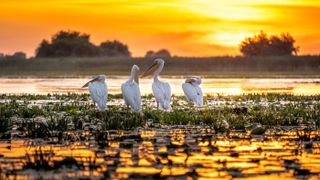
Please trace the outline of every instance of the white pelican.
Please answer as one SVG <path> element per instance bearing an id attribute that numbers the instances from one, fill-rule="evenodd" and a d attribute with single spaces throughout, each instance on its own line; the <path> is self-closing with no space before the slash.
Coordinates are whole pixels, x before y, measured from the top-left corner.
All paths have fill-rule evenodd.
<path id="1" fill-rule="evenodd" d="M 197 78 L 199 77 L 195 78 L 190 78 L 186 79 L 185 83 L 182 84 L 182 88 L 186 97 L 187 97 L 188 102 L 191 103 L 193 102 L 195 106 L 199 107 L 203 106 L 203 94 L 201 89 L 199 86 L 201 83 L 201 78 Z"/>
<path id="2" fill-rule="evenodd" d="M 154 60 L 154 62 L 149 68 L 143 75 L 142 77 L 144 77 L 152 74 L 153 76 L 153 82 L 152 87 L 153 93 L 155 97 L 157 104 L 157 108 L 159 109 L 163 109 L 169 111 L 171 108 L 170 102 L 171 96 L 171 90 L 170 86 L 167 82 L 163 82 L 158 79 L 159 74 L 162 70 L 164 66 L 164 60 L 158 58 Z"/>
<path id="3" fill-rule="evenodd" d="M 139 74 L 140 70 L 138 66 L 137 65 L 133 65 L 131 71 L 131 75 L 128 81 L 127 81 L 121 85 L 121 89 L 124 100 L 127 107 L 129 108 L 129 105 L 133 111 L 136 112 L 140 112 L 141 110 L 141 97 L 139 85 Z"/>
<path id="4" fill-rule="evenodd" d="M 97 106 L 100 111 L 103 111 L 107 109 L 107 105 L 106 105 L 108 93 L 107 90 L 107 86 L 105 82 L 106 78 L 106 76 L 104 75 L 100 75 L 86 83 L 82 88 L 86 87 L 90 87 L 89 88 L 90 95 L 93 101 Z"/>

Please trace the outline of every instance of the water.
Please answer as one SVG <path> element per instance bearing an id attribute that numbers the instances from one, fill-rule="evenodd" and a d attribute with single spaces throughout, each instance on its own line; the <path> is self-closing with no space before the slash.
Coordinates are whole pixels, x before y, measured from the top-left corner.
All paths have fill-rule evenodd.
<path id="1" fill-rule="evenodd" d="M 37 121 L 36 127 L 42 127 L 43 120 L 50 119 L 49 113 L 59 117 L 67 114 L 71 122 L 69 114 L 81 114 L 78 108 L 56 112 L 48 107 L 56 107 L 70 105 L 83 106 L 92 102 L 84 99 L 65 97 L 64 99 L 46 96 L 45 99 L 29 100 L 25 98 L 17 99 L 18 107 L 47 107 L 46 117 L 30 117 L 29 111 L 19 110 L 12 106 L 12 111 L 6 111 L 13 116 L 9 116 L 0 112 L 0 118 L 6 118 L 13 119 L 13 126 L 4 133 L 0 132 L 0 179 L 102 179 L 106 178 L 121 179 L 154 179 L 158 178 L 175 179 L 301 179 L 320 179 L 320 132 L 318 126 L 308 130 L 305 123 L 298 126 L 268 126 L 267 131 L 261 135 L 253 135 L 250 128 L 239 130 L 230 129 L 229 133 L 216 133 L 213 128 L 205 125 L 178 125 L 170 126 L 158 124 L 153 126 L 143 126 L 130 131 L 114 130 L 101 131 L 98 121 L 84 122 L 88 125 L 80 129 L 73 129 L 74 124 L 69 122 L 64 129 L 60 138 L 59 131 L 50 132 L 55 135 L 42 138 L 28 138 L 25 128 L 20 123 L 24 121 Z M 205 94 L 237 95 L 245 93 L 287 93 L 297 95 L 311 95 L 320 94 L 320 79 L 217 79 L 209 78 L 203 80 L 202 87 Z M 2 79 L 0 81 L 0 93 L 19 94 L 29 93 L 34 94 L 63 93 L 84 93 L 88 90 L 79 88 L 87 82 L 90 78 L 42 79 Z M 314 113 L 306 112 L 319 112 L 318 107 L 319 100 L 314 99 L 295 101 L 276 99 L 272 102 L 267 99 L 261 98 L 257 101 L 251 100 L 219 100 L 221 96 L 207 101 L 205 108 L 245 107 L 250 109 L 255 106 L 263 106 L 265 109 L 298 105 L 305 105 L 303 109 L 288 119 L 295 120 L 301 116 L 305 117 L 306 122 L 311 122 L 317 119 Z M 112 77 L 107 80 L 110 94 L 120 94 L 120 84 L 125 81 L 126 77 Z M 171 84 L 173 93 L 179 95 L 183 93 L 180 87 L 185 78 L 176 77 L 163 79 Z M 151 93 L 151 79 L 142 79 L 140 86 L 143 95 Z M 123 103 L 123 99 L 112 99 L 109 105 L 120 107 Z M 0 106 L 10 102 L 9 96 L 4 96 L 0 101 Z M 187 107 L 186 101 L 182 99 L 177 102 L 178 106 L 183 108 Z M 153 99 L 142 101 L 149 106 L 153 103 Z M 80 115 L 79 118 L 87 119 L 87 115 Z M 0 127 L 4 126 L 3 119 L 1 119 Z M 252 119 L 248 115 L 240 117 L 248 117 L 248 121 Z M 85 106 L 93 111 L 94 107 Z M 232 117 L 237 118 L 236 112 Z"/>
<path id="2" fill-rule="evenodd" d="M 263 79 L 247 78 L 243 79 L 231 78 L 226 79 L 222 78 L 205 78 L 201 86 L 205 94 L 218 95 L 216 94 L 225 95 L 237 95 L 251 93 L 285 93 L 297 95 L 311 95 L 320 94 L 320 79 Z M 24 78 L 16 79 L 0 78 L 0 94 L 37 94 L 60 93 L 86 93 L 88 89 L 80 89 L 91 78 L 34 78 L 22 79 Z M 108 77 L 107 81 L 109 93 L 114 94 L 121 94 L 120 85 L 127 80 L 127 76 L 114 76 L 112 77 Z M 179 95 L 183 94 L 181 86 L 185 79 L 184 77 L 172 77 L 168 78 L 162 78 L 162 80 L 170 83 L 173 94 Z M 151 87 L 152 79 L 141 79 L 140 82 L 141 94 L 148 94 L 152 93 Z"/>
<path id="3" fill-rule="evenodd" d="M 190 126 L 172 128 L 171 127 L 159 129 L 144 129 L 132 131 L 108 131 L 102 134 L 97 134 L 93 132 L 68 133 L 69 141 L 60 141 L 56 140 L 46 141 L 40 139 L 25 141 L 19 140 L 1 141 L 0 146 L 0 162 L 2 170 L 0 174 L 4 179 L 6 173 L 8 178 L 29 179 L 42 178 L 46 179 L 82 178 L 117 178 L 125 179 L 129 178 L 139 179 L 162 178 L 171 177 L 175 179 L 210 178 L 218 179 L 245 178 L 289 179 L 293 178 L 320 178 L 320 141 L 308 142 L 301 141 L 295 132 L 287 132 L 276 130 L 269 130 L 263 135 L 252 135 L 248 132 L 235 131 L 227 135 L 222 134 L 216 135 L 209 129 Z M 313 131 L 310 137 L 320 140 L 320 131 Z"/>

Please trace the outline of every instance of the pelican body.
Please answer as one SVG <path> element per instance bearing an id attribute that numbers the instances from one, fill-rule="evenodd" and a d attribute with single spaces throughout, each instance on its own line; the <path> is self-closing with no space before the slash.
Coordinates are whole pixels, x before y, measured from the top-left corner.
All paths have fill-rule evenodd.
<path id="1" fill-rule="evenodd" d="M 165 61 L 159 58 L 158 58 L 156 59 L 155 59 L 153 63 L 143 75 L 142 77 L 148 76 L 149 75 L 153 75 L 153 77 L 152 90 L 156 100 L 158 110 L 159 109 L 161 109 L 169 111 L 171 108 L 170 102 L 171 100 L 171 88 L 169 84 L 170 83 L 160 81 L 158 77 L 164 66 Z"/>
<path id="2" fill-rule="evenodd" d="M 195 103 L 193 104 L 197 107 L 199 107 L 203 106 L 203 94 L 201 89 L 199 86 L 201 83 L 201 78 L 189 78 L 185 81 L 186 82 L 182 84 L 182 88 L 187 99 L 189 103 Z"/>
<path id="3" fill-rule="evenodd" d="M 107 86 L 105 82 L 106 78 L 106 76 L 104 75 L 100 75 L 86 83 L 82 88 L 87 87 L 89 87 L 89 90 L 91 98 L 101 112 L 107 109 L 107 99 L 108 95 Z"/>
<path id="4" fill-rule="evenodd" d="M 131 70 L 131 75 L 128 81 L 127 81 L 121 85 L 121 89 L 124 100 L 127 107 L 132 109 L 132 111 L 136 112 L 140 112 L 141 110 L 141 97 L 139 85 L 139 74 L 140 70 L 138 66 L 134 64 Z"/>

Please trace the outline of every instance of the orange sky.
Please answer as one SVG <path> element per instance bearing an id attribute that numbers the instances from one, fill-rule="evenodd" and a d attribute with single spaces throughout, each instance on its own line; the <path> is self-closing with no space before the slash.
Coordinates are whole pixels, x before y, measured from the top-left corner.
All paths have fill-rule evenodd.
<path id="1" fill-rule="evenodd" d="M 75 30 L 91 34 L 92 41 L 97 44 L 107 39 L 117 39 L 128 44 L 133 56 L 143 56 L 148 49 L 157 50 L 161 48 L 168 48 L 174 55 L 191 56 L 239 55 L 238 44 L 245 37 L 258 33 L 262 30 L 268 33 L 275 33 L 288 32 L 295 37 L 300 48 L 300 54 L 320 54 L 320 0 L 315 0 L 1 0 L 0 5 L 0 53 L 12 53 L 16 51 L 25 51 L 30 56 L 34 55 L 34 51 L 43 38 L 49 39 L 55 33 L 60 30 Z"/>

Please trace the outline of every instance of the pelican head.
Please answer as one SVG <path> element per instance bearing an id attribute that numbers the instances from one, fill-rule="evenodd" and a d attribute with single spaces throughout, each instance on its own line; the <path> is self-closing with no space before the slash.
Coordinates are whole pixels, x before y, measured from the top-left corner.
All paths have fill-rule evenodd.
<path id="1" fill-rule="evenodd" d="M 155 59 L 153 63 L 142 76 L 141 78 L 145 77 L 149 75 L 153 75 L 156 74 L 155 72 L 157 71 L 157 74 L 159 74 L 163 67 L 165 62 L 163 59 L 159 58 L 158 58 L 156 59 Z"/>
<path id="2" fill-rule="evenodd" d="M 131 71 L 131 79 L 132 77 L 134 81 L 138 84 L 139 84 L 139 79 L 140 69 L 137 65 L 133 65 Z"/>
<path id="3" fill-rule="evenodd" d="M 199 85 L 200 85 L 202 81 L 201 77 L 193 77 L 191 78 L 187 78 L 185 82 L 186 83 L 194 84 Z"/>
<path id="4" fill-rule="evenodd" d="M 91 80 L 86 83 L 82 88 L 87 87 L 88 87 L 89 83 L 96 82 L 101 82 L 101 83 L 105 82 L 106 78 L 106 76 L 104 75 L 100 75 Z"/>

